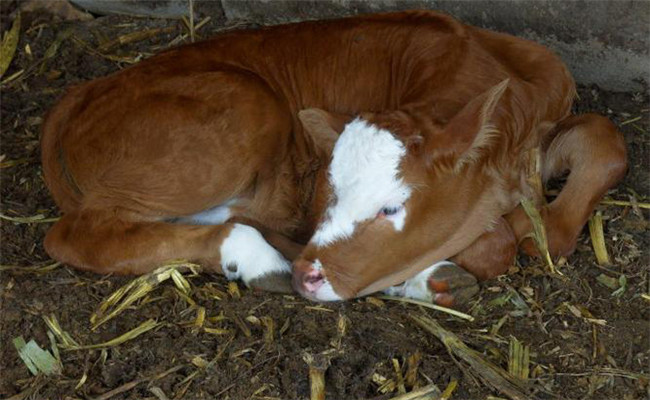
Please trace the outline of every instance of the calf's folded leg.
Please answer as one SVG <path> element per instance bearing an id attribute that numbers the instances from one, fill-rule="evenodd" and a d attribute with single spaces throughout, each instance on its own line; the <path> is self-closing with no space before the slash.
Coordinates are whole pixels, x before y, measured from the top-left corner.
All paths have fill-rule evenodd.
<path id="1" fill-rule="evenodd" d="M 569 171 L 567 182 L 556 199 L 540 210 L 546 228 L 551 256 L 566 256 L 574 251 L 579 234 L 596 206 L 606 192 L 622 179 L 627 167 L 625 143 L 622 135 L 607 118 L 592 113 L 569 117 L 560 122 L 549 134 L 543 157 L 543 177 L 544 181 Z M 495 229 L 485 234 L 465 250 L 450 260 L 435 264 L 401 285 L 388 289 L 389 293 L 431 301 L 448 306 L 457 306 L 468 300 L 477 291 L 475 278 L 482 280 L 502 274 L 513 264 L 517 242 L 528 255 L 539 255 L 529 235 L 532 231 L 531 221 L 520 206 L 499 221 Z"/>
<path id="2" fill-rule="evenodd" d="M 173 259 L 185 259 L 198 263 L 207 269 L 222 273 L 229 279 L 241 279 L 247 286 L 272 291 L 290 292 L 290 265 L 277 250 L 268 244 L 257 230 L 247 225 L 230 223 L 209 226 L 172 224 L 164 222 L 137 221 L 121 218 L 112 211 L 89 211 L 66 213 L 49 231 L 45 240 L 45 248 L 53 258 L 78 268 L 104 274 L 142 274 L 150 271 Z"/>
<path id="3" fill-rule="evenodd" d="M 627 166 L 625 142 L 623 136 L 607 118 L 594 114 L 586 114 L 569 117 L 560 122 L 549 136 L 550 141 L 544 152 L 543 163 L 543 177 L 544 181 L 569 171 L 567 181 L 556 199 L 540 210 L 546 228 L 549 245 L 549 251 L 552 256 L 567 256 L 574 251 L 579 234 L 596 206 L 608 190 L 617 184 L 625 174 Z M 530 255 L 538 254 L 532 240 L 525 238 L 533 230 L 530 221 L 521 208 L 519 207 L 506 217 L 513 229 L 523 251 Z"/>
<path id="4" fill-rule="evenodd" d="M 450 259 L 434 264 L 402 284 L 387 289 L 385 293 L 398 296 L 407 297 L 430 302 L 449 307 L 458 307 L 468 302 L 479 291 L 478 280 L 488 279 L 502 274 L 514 264 L 517 247 L 514 234 L 505 219 L 500 218 L 492 230 L 485 233 L 466 249 Z"/>

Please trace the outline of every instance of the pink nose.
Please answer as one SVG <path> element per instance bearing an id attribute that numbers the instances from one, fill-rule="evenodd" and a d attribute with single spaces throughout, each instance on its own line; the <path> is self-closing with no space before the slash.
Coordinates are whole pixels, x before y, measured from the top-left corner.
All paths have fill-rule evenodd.
<path id="1" fill-rule="evenodd" d="M 302 259 L 301 259 L 294 262 L 293 271 L 293 286 L 295 290 L 302 294 L 313 294 L 324 284 L 324 277 L 321 271 L 313 268 L 312 262 Z"/>

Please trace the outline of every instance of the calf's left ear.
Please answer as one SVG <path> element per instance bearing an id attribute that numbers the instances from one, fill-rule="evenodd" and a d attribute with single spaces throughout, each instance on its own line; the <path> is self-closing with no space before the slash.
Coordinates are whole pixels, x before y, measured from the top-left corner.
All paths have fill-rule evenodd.
<path id="1" fill-rule="evenodd" d="M 495 126 L 492 122 L 499 101 L 508 87 L 509 79 L 505 80 L 492 87 L 465 105 L 427 145 L 427 152 L 429 160 L 433 161 L 437 158 L 443 156 L 452 156 L 456 165 L 470 162 L 478 157 L 482 149 L 486 147 L 497 132 Z"/>
<path id="2" fill-rule="evenodd" d="M 352 118 L 346 115 L 329 112 L 316 108 L 311 108 L 302 110 L 298 112 L 298 117 L 302 124 L 305 135 L 310 137 L 316 151 L 321 152 L 327 155 L 331 154 L 333 148 L 335 143 L 345 126 Z"/>

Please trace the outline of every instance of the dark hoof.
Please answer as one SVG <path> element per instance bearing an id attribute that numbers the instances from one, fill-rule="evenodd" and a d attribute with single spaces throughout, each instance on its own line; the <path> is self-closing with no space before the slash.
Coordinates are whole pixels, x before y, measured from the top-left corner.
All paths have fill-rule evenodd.
<path id="1" fill-rule="evenodd" d="M 433 294 L 432 301 L 436 304 L 447 307 L 458 307 L 466 305 L 478 292 L 479 288 L 477 280 L 474 276 L 456 264 L 449 262 L 443 262 L 435 265 L 428 278 L 428 286 Z"/>
<path id="2" fill-rule="evenodd" d="M 251 280 L 248 284 L 249 287 L 257 290 L 279 293 L 293 293 L 294 291 L 291 283 L 292 277 L 291 273 L 287 272 L 278 272 L 264 275 L 258 278 Z"/>

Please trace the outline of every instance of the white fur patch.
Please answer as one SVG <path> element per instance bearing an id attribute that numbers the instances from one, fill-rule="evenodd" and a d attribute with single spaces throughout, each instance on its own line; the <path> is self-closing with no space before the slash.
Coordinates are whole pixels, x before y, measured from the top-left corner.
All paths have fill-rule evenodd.
<path id="1" fill-rule="evenodd" d="M 388 295 L 415 299 L 428 302 L 433 302 L 433 298 L 436 293 L 430 289 L 428 281 L 430 276 L 437 268 L 450 263 L 449 261 L 443 261 L 436 263 L 399 285 L 393 286 L 386 289 L 383 292 Z"/>
<path id="2" fill-rule="evenodd" d="M 192 215 L 176 219 L 176 223 L 203 225 L 217 225 L 222 224 L 228 220 L 232 216 L 230 207 L 236 203 L 237 199 L 232 199 L 223 204 L 200 212 Z"/>
<path id="3" fill-rule="evenodd" d="M 312 238 L 312 242 L 319 246 L 324 246 L 337 240 L 351 237 L 357 223 L 375 217 L 383 207 L 399 207 L 410 197 L 411 190 L 399 176 L 399 166 L 406 152 L 405 146 L 389 132 L 371 125 L 358 118 L 347 125 L 335 144 L 331 163 L 329 167 L 329 180 L 334 192 L 333 204 L 326 210 L 325 217 Z M 403 228 L 407 210 L 403 209 L 401 214 L 385 218 L 393 223 L 394 229 L 399 230 Z"/>
<path id="4" fill-rule="evenodd" d="M 229 235 L 223 242 L 220 249 L 221 255 L 221 263 L 224 274 L 229 280 L 241 279 L 247 285 L 253 280 L 268 274 L 284 272 L 291 273 L 291 268 L 290 264 L 280 253 L 267 243 L 259 231 L 249 226 L 240 224 L 235 224 Z"/>

